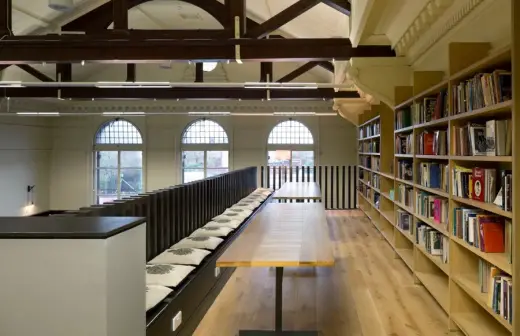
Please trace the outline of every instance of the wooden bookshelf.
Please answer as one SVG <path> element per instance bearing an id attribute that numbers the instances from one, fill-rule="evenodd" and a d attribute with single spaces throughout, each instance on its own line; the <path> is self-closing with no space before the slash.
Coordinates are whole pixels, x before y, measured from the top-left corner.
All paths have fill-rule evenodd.
<path id="1" fill-rule="evenodd" d="M 462 113 L 458 113 L 456 104 L 452 103 L 455 87 L 480 73 L 489 73 L 496 69 L 511 70 L 511 48 L 492 53 L 488 43 L 451 43 L 449 50 L 449 69 L 447 73 L 432 71 L 414 73 L 411 87 L 395 87 L 396 106 L 391 108 L 383 104 L 374 106 L 370 112 L 361 116 L 361 127 L 378 121 L 380 132 L 376 138 L 380 141 L 378 150 L 379 165 L 367 167 L 361 162 L 359 207 L 393 248 L 397 259 L 401 259 L 413 273 L 416 284 L 423 286 L 444 310 L 449 321 L 449 331 L 470 336 L 485 335 L 514 335 L 515 326 L 499 314 L 489 305 L 488 293 L 482 293 L 479 281 L 480 266 L 485 262 L 498 269 L 505 276 L 513 276 L 516 270 L 507 253 L 487 253 L 456 236 L 453 230 L 455 208 L 464 208 L 481 210 L 488 214 L 498 215 L 512 222 L 512 260 L 516 260 L 515 244 L 517 237 L 515 229 L 516 212 L 505 210 L 491 202 L 484 202 L 455 196 L 452 176 L 454 168 L 458 166 L 470 169 L 474 167 L 493 168 L 499 170 L 508 169 L 515 175 L 520 166 L 520 154 L 504 156 L 457 156 L 454 145 L 456 128 L 471 122 L 482 122 L 489 120 L 512 119 L 513 130 L 518 122 L 513 117 L 514 99 Z M 445 91 L 448 102 L 445 115 L 437 119 L 420 122 L 412 118 L 410 126 L 402 120 L 397 126 L 396 119 L 400 111 Z M 434 162 L 447 168 L 447 189 L 424 186 L 419 179 L 418 172 L 424 166 Z M 446 131 L 446 150 L 438 155 L 422 154 L 419 150 L 419 138 L 423 132 L 432 132 L 437 130 Z M 420 212 L 425 208 L 416 200 L 418 192 L 426 198 L 430 196 L 438 198 L 444 206 L 445 214 L 440 222 Z M 444 253 L 439 256 L 431 254 L 426 246 L 420 243 L 419 233 L 431 231 L 434 237 L 442 237 Z M 411 151 L 404 153 L 402 148 L 396 149 L 397 136 L 411 139 Z M 409 163 L 403 166 L 411 168 L 413 180 L 398 175 L 398 171 L 410 171 L 398 168 L 403 160 Z M 411 231 L 402 228 L 399 215 L 410 218 Z M 372 136 L 359 139 L 359 144 L 374 140 Z M 512 313 L 513 323 L 520 318 L 516 309 Z M 513 147 L 520 137 L 512 131 Z M 517 287 L 513 285 L 513 303 Z M 406 198 L 411 193 L 412 203 Z M 400 198 L 398 190 L 404 191 Z M 408 204 L 402 202 L 404 196 Z"/>

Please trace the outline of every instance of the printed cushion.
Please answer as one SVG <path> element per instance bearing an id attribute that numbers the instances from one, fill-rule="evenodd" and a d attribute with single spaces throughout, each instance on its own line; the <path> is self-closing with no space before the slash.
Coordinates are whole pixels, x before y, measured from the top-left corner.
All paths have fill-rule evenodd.
<path id="1" fill-rule="evenodd" d="M 225 210 L 223 214 L 230 213 L 235 213 L 239 215 L 244 219 L 250 216 L 252 212 L 252 211 L 248 209 L 244 209 L 239 207 L 235 207 L 233 206 Z"/>
<path id="2" fill-rule="evenodd" d="M 237 212 L 223 212 L 223 213 L 213 218 L 212 220 L 215 221 L 222 219 L 231 219 L 238 220 L 242 221 L 245 217 L 241 214 Z"/>
<path id="3" fill-rule="evenodd" d="M 230 234 L 229 233 L 233 231 L 233 229 L 229 227 L 221 226 L 217 227 L 213 226 L 205 226 L 203 227 L 198 229 L 193 232 L 190 236 L 191 237 L 225 237 Z"/>
<path id="4" fill-rule="evenodd" d="M 146 265 L 146 285 L 159 285 L 169 287 L 174 287 L 178 286 L 180 282 L 186 278 L 195 268 L 191 266 L 180 265 L 162 264 L 156 264 L 152 265 Z"/>
<path id="5" fill-rule="evenodd" d="M 210 254 L 210 252 L 202 249 L 190 248 L 170 248 L 165 251 L 150 261 L 149 264 L 170 264 L 193 265 L 199 265 L 206 256 Z"/>
<path id="6" fill-rule="evenodd" d="M 217 248 L 223 241 L 223 239 L 216 237 L 188 237 L 183 239 L 171 247 L 174 248 L 197 248 L 202 249 L 213 250 Z"/>
<path id="7" fill-rule="evenodd" d="M 147 285 L 146 288 L 146 311 L 147 311 L 154 307 L 170 294 L 172 291 L 172 289 L 163 286 L 157 285 Z"/>
<path id="8" fill-rule="evenodd" d="M 224 227 L 234 229 L 238 228 L 238 227 L 242 224 L 243 220 L 242 218 L 236 219 L 223 218 L 219 218 L 211 221 L 204 226 L 205 227 L 209 228 L 220 227 Z"/>

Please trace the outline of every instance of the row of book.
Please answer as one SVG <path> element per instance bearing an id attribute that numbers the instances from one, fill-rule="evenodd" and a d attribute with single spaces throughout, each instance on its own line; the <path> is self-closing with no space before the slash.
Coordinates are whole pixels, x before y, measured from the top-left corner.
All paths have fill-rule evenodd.
<path id="1" fill-rule="evenodd" d="M 406 206 L 411 207 L 413 204 L 413 187 L 402 184 L 398 184 L 397 188 L 396 189 L 397 194 L 396 197 L 396 201 Z"/>
<path id="2" fill-rule="evenodd" d="M 502 317 L 512 325 L 513 294 L 512 289 L 512 277 L 502 272 L 496 267 L 481 259 L 479 259 L 479 284 L 481 293 L 487 294 L 487 304 L 494 312 Z"/>
<path id="3" fill-rule="evenodd" d="M 372 165 L 372 158 L 369 156 L 363 156 L 363 155 L 359 157 L 360 162 L 360 166 L 361 165 L 366 168 L 371 169 Z"/>
<path id="4" fill-rule="evenodd" d="M 403 210 L 399 209 L 398 211 L 397 209 L 397 226 L 403 231 L 407 232 L 411 235 L 413 235 L 413 225 L 412 227 L 413 220 L 412 215 L 407 212 Z"/>
<path id="5" fill-rule="evenodd" d="M 418 135 L 417 144 L 417 154 L 422 155 L 447 155 L 448 152 L 447 147 L 447 131 L 443 130 L 432 131 L 424 131 Z"/>
<path id="6" fill-rule="evenodd" d="M 423 98 L 422 102 L 415 102 L 412 109 L 413 113 L 413 118 L 414 122 L 420 124 L 443 118 L 449 116 L 449 108 L 448 103 L 447 90 L 443 88 L 436 96 Z"/>
<path id="7" fill-rule="evenodd" d="M 447 229 L 447 225 L 449 218 L 449 213 L 448 200 L 445 198 L 427 193 L 423 191 L 417 191 L 415 201 L 415 209 L 416 213 L 422 216 L 432 220 L 440 225 L 445 229 Z"/>
<path id="8" fill-rule="evenodd" d="M 413 181 L 413 165 L 411 161 L 409 160 L 401 160 L 397 162 L 397 177 L 400 179 L 408 181 Z"/>
<path id="9" fill-rule="evenodd" d="M 413 145 L 412 141 L 413 137 L 412 134 L 403 135 L 399 133 L 396 137 L 395 150 L 396 154 L 412 154 L 413 152 Z"/>
<path id="10" fill-rule="evenodd" d="M 504 119 L 502 120 L 489 120 L 484 123 L 470 123 L 454 128 L 455 141 L 454 146 L 455 155 L 462 156 L 509 156 L 512 152 L 512 126 L 511 119 Z"/>
<path id="11" fill-rule="evenodd" d="M 380 176 L 376 174 L 372 174 L 371 181 L 371 185 L 375 188 L 380 189 Z"/>
<path id="12" fill-rule="evenodd" d="M 380 134 L 380 124 L 379 122 L 375 122 L 367 125 L 363 127 L 359 128 L 359 138 L 362 139 L 368 137 L 374 136 Z"/>
<path id="13" fill-rule="evenodd" d="M 511 221 L 503 219 L 504 217 L 487 213 L 480 209 L 464 208 L 454 208 L 453 219 L 451 231 L 453 235 L 463 240 L 470 245 L 486 253 L 506 253 L 511 264 L 512 229 Z"/>
<path id="14" fill-rule="evenodd" d="M 403 110 L 396 111 L 395 120 L 395 130 L 400 130 L 400 129 L 412 126 L 412 115 L 411 108 L 408 106 L 402 109 Z"/>
<path id="15" fill-rule="evenodd" d="M 417 222 L 416 233 L 415 237 L 416 243 L 424 247 L 426 251 L 430 254 L 434 256 L 439 256 L 442 263 L 448 263 L 449 257 L 449 238 L 445 236 L 441 233 L 422 222 Z"/>
<path id="16" fill-rule="evenodd" d="M 454 108 L 455 114 L 462 113 L 490 106 L 512 99 L 512 83 L 511 72 L 506 70 L 496 70 L 491 73 L 478 73 L 473 78 L 463 81 L 452 87 L 452 101 L 451 103 Z"/>
<path id="17" fill-rule="evenodd" d="M 494 201 L 497 195 L 496 190 L 497 184 L 496 169 L 478 168 L 480 167 L 467 168 L 456 165 L 453 170 L 452 179 L 452 190 L 454 196 L 472 199 L 477 201 L 490 203 Z"/>
<path id="18" fill-rule="evenodd" d="M 376 171 L 380 171 L 380 161 L 381 161 L 380 157 L 374 156 L 372 156 L 372 169 Z"/>
<path id="19" fill-rule="evenodd" d="M 443 191 L 448 192 L 449 171 L 449 167 L 447 164 L 443 164 L 430 162 L 421 162 L 418 166 L 418 180 L 419 184 L 425 187 L 443 190 Z"/>
<path id="20" fill-rule="evenodd" d="M 380 148 L 380 144 L 378 140 L 374 141 L 373 141 L 361 143 L 361 147 L 360 145 L 358 148 L 360 152 L 369 153 L 379 153 Z"/>

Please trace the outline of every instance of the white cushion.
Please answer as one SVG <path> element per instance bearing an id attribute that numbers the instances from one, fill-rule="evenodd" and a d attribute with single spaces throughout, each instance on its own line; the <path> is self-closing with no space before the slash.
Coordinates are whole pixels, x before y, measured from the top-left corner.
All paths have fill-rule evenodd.
<path id="1" fill-rule="evenodd" d="M 245 218 L 242 214 L 235 212 L 223 212 L 223 213 L 213 218 L 212 221 L 216 221 L 222 219 L 231 219 L 243 221 L 244 217 Z"/>
<path id="2" fill-rule="evenodd" d="M 172 291 L 172 289 L 163 286 L 155 285 L 147 285 L 146 288 L 146 311 L 147 311 L 154 307 L 170 294 Z"/>
<path id="3" fill-rule="evenodd" d="M 149 264 L 170 264 L 193 265 L 199 265 L 202 261 L 210 252 L 202 249 L 188 248 L 170 248 L 165 251 L 150 261 Z"/>
<path id="4" fill-rule="evenodd" d="M 240 215 L 244 219 L 250 216 L 252 212 L 252 210 L 248 209 L 243 209 L 245 208 L 231 206 L 231 207 L 225 210 L 224 213 L 236 213 Z"/>
<path id="5" fill-rule="evenodd" d="M 186 278 L 195 268 L 191 266 L 180 265 L 162 264 L 154 264 L 146 266 L 146 285 L 160 285 L 168 287 L 174 287 L 178 286 L 180 282 Z"/>
<path id="6" fill-rule="evenodd" d="M 216 227 L 212 226 L 208 227 L 204 226 L 204 227 L 198 229 L 193 232 L 190 236 L 191 237 L 224 237 L 228 235 L 229 235 L 229 233 L 233 231 L 233 229 L 229 227 L 219 226 L 221 227 Z"/>
<path id="7" fill-rule="evenodd" d="M 219 219 L 213 220 L 206 224 L 204 227 L 209 228 L 215 228 L 224 227 L 234 229 L 238 228 L 243 222 L 242 218 L 238 219 L 220 218 Z"/>
<path id="8" fill-rule="evenodd" d="M 217 248 L 223 241 L 223 239 L 216 237 L 188 237 L 183 239 L 171 247 L 174 248 L 195 248 L 213 250 Z"/>
<path id="9" fill-rule="evenodd" d="M 232 208 L 238 208 L 252 210 L 256 209 L 262 203 L 256 201 L 250 202 L 247 201 L 245 202 L 240 201 L 232 206 Z"/>

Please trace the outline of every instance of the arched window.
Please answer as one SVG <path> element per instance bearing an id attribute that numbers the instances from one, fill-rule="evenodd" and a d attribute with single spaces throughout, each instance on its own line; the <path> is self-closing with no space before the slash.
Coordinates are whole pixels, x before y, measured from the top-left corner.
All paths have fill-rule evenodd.
<path id="1" fill-rule="evenodd" d="M 306 126 L 300 122 L 292 120 L 289 120 L 278 123 L 271 131 L 268 138 L 268 166 L 273 167 L 292 167 L 315 166 L 314 149 L 314 142 L 312 134 Z M 271 178 L 277 179 L 272 173 Z M 296 174 L 293 170 L 294 176 Z"/>
<path id="2" fill-rule="evenodd" d="M 94 152 L 95 160 L 94 184 L 95 186 L 95 199 L 96 203 L 101 204 L 132 195 L 135 195 L 143 192 L 143 142 L 141 134 L 137 128 L 131 123 L 125 120 L 116 119 L 106 122 L 100 127 L 95 136 Z"/>
<path id="3" fill-rule="evenodd" d="M 190 124 L 185 130 L 182 135 L 182 175 L 183 183 L 189 182 L 217 175 L 228 172 L 229 168 L 229 143 L 227 133 L 219 124 L 214 121 L 205 119 L 201 119 Z"/>

